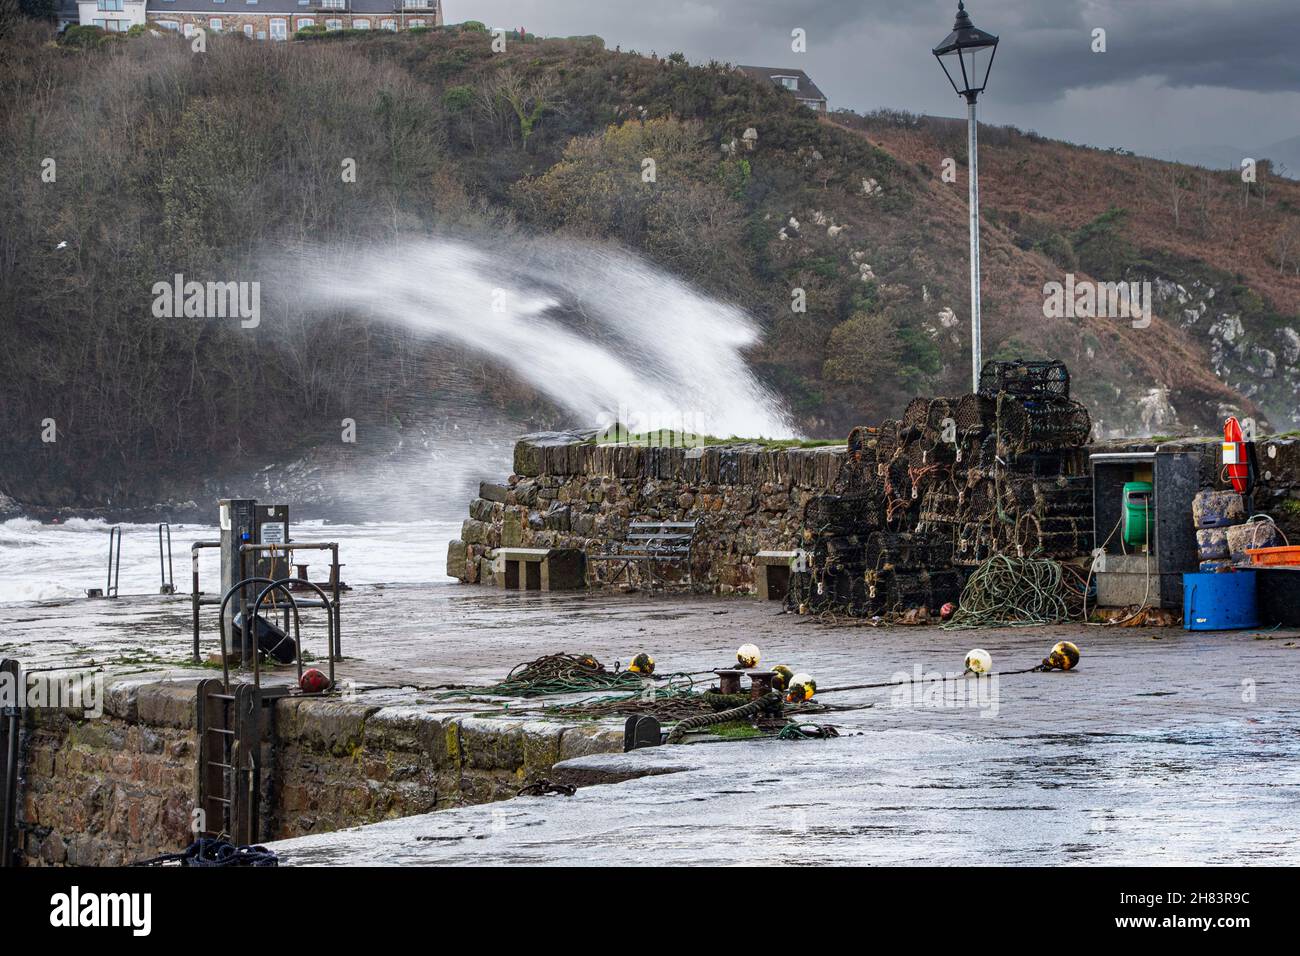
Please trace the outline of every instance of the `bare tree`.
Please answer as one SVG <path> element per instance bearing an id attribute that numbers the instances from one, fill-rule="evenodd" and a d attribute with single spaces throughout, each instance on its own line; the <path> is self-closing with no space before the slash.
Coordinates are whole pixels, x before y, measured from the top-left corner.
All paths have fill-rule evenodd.
<path id="1" fill-rule="evenodd" d="M 1167 194 L 1175 224 L 1175 229 L 1181 228 L 1181 207 L 1186 194 L 1188 184 L 1187 179 L 1181 167 L 1172 162 L 1162 165 L 1162 184 Z"/>
<path id="2" fill-rule="evenodd" d="M 503 116 L 512 114 L 518 126 L 522 145 L 526 150 L 528 140 L 543 114 L 563 112 L 562 107 L 555 95 L 556 88 L 553 80 L 549 76 L 529 79 L 518 74 L 510 68 L 506 68 L 487 81 L 479 90 L 480 103 L 496 121 L 500 122 Z"/>

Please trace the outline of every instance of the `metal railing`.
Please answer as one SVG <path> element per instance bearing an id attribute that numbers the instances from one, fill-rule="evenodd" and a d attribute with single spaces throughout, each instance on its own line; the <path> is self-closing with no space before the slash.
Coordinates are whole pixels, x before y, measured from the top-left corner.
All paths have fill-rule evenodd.
<path id="1" fill-rule="evenodd" d="M 171 536 L 169 523 L 163 522 L 158 525 L 158 537 L 161 585 L 159 593 L 165 595 L 175 594 L 174 574 L 173 569 Z M 164 553 L 164 530 L 166 536 Z"/>

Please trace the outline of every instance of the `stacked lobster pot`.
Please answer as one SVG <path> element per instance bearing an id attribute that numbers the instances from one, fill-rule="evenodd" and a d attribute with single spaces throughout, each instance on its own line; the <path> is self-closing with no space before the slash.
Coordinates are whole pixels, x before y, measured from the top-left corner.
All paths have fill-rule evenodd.
<path id="1" fill-rule="evenodd" d="M 899 419 L 853 429 L 848 440 L 848 454 L 832 494 L 811 500 L 805 513 L 804 536 L 811 572 L 797 601 L 806 609 L 881 616 L 924 606 L 932 610 L 959 597 L 967 569 L 998 553 L 1069 558 L 1088 553 L 1092 547 L 1092 500 L 1084 446 L 1092 427 L 1086 408 L 1069 397 L 1069 373 L 1060 362 L 989 362 L 983 369 L 979 392 L 962 396 L 913 399 Z"/>

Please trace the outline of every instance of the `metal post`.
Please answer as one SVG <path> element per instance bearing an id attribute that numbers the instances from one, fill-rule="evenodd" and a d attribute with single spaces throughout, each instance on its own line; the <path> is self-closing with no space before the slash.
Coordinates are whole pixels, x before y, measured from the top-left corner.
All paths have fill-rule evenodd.
<path id="1" fill-rule="evenodd" d="M 0 673 L 7 675 L 13 689 L 14 700 L 4 703 L 1 723 L 6 730 L 0 744 L 4 748 L 3 761 L 3 772 L 0 777 L 0 868 L 16 866 L 18 834 L 17 811 L 17 786 L 19 774 L 20 746 L 21 701 L 25 696 L 25 683 L 19 663 L 16 659 L 4 659 L 0 664 Z"/>
<path id="2" fill-rule="evenodd" d="M 199 546 L 196 542 L 192 547 L 191 552 L 192 574 L 192 588 L 191 593 L 193 637 L 193 662 L 197 664 L 201 663 L 200 650 L 200 606 L 199 573 Z"/>
<path id="3" fill-rule="evenodd" d="M 971 310 L 972 357 L 972 393 L 978 393 L 982 359 L 980 284 L 979 213 L 976 99 L 971 93 L 968 97 L 968 150 Z"/>

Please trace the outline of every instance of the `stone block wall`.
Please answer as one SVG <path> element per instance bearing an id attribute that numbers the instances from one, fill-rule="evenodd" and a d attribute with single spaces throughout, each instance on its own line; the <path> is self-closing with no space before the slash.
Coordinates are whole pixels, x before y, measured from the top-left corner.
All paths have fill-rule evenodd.
<path id="1" fill-rule="evenodd" d="M 160 684 L 138 686 L 126 683 L 113 686 L 105 695 L 103 716 L 88 718 L 78 711 L 27 710 L 19 804 L 21 855 L 28 865 L 119 865 L 185 847 L 191 840 L 190 823 L 196 788 L 195 686 Z"/>
<path id="2" fill-rule="evenodd" d="M 754 444 L 686 449 L 594 444 L 593 431 L 533 434 L 519 439 L 514 452 L 514 472 L 500 484 L 483 482 L 457 539 L 449 543 L 447 574 L 467 583 L 490 582 L 492 551 L 499 547 L 576 548 L 592 555 L 625 538 L 629 522 L 636 520 L 700 520 L 693 577 L 697 589 L 721 593 L 748 593 L 754 590 L 753 556 L 761 550 L 792 550 L 800 545 L 804 510 L 811 497 L 832 492 L 848 450 L 842 445 L 807 448 L 773 449 Z M 1300 545 L 1300 437 L 1279 436 L 1258 442 L 1259 482 L 1255 511 L 1270 514 L 1289 538 Z M 1217 439 L 1182 439 L 1166 444 L 1198 451 L 1202 457 L 1202 485 L 1221 488 Z M 1152 449 L 1150 440 L 1121 440 L 1086 447 L 1085 452 Z M 587 580 L 594 585 L 605 583 L 617 572 L 617 564 L 590 563 Z M 644 584 L 636 567 L 629 570 L 630 582 Z"/>
<path id="3" fill-rule="evenodd" d="M 382 708 L 328 699 L 295 698 L 277 706 L 277 749 L 275 760 L 275 838 L 287 838 L 460 806 L 512 798 L 523 784 L 545 774 L 560 759 L 621 748 L 621 737 L 594 727 L 570 727 L 555 723 L 448 715 L 413 706 Z"/>
<path id="4" fill-rule="evenodd" d="M 434 712 L 423 706 L 380 707 L 333 697 L 292 697 L 276 702 L 274 728 L 263 758 L 266 796 L 261 808 L 265 841 L 322 832 L 452 807 L 512 798 L 523 784 L 548 773 L 558 760 L 621 749 L 621 731 L 540 721 L 509 720 Z M 24 728 L 20 804 L 21 858 L 26 865 L 120 865 L 185 848 L 192 840 L 191 817 L 197 798 L 196 684 L 192 681 L 148 684 L 119 683 L 108 688 L 103 716 L 93 718 L 58 710 L 28 710 Z"/>
<path id="5" fill-rule="evenodd" d="M 498 547 L 576 548 L 592 555 L 627 536 L 629 522 L 640 520 L 699 520 L 692 574 L 697 589 L 723 593 L 747 593 L 754 588 L 753 555 L 762 550 L 794 550 L 800 539 L 804 509 L 810 497 L 831 492 L 847 450 L 843 445 L 775 450 L 755 444 L 685 448 L 597 445 L 581 434 L 549 433 L 523 437 L 515 448 L 514 473 L 502 484 L 483 483 L 462 527 L 461 537 L 448 545 L 448 574 L 466 582 L 487 582 L 490 570 L 489 552 Z M 618 572 L 617 564 L 589 564 L 588 580 L 600 584 Z M 632 582 L 644 584 L 636 567 L 629 570 Z M 655 572 L 671 579 L 677 574 L 662 566 Z"/>

